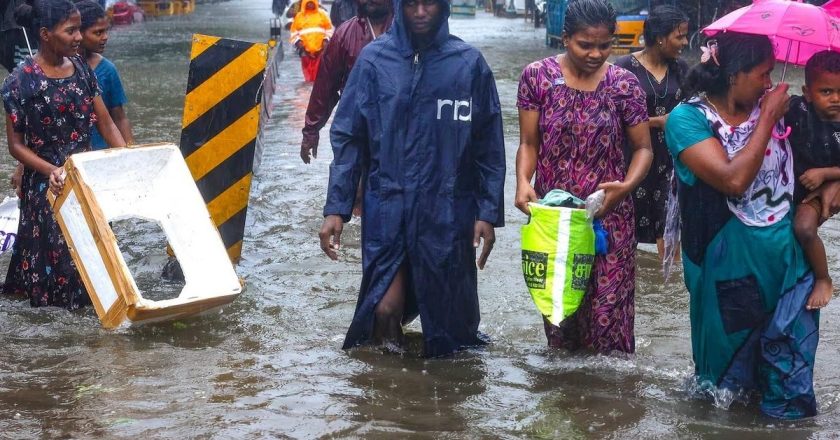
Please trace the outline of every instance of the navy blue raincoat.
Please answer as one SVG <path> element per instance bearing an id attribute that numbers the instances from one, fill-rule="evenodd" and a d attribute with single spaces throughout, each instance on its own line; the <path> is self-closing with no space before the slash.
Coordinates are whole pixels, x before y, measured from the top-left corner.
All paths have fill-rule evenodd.
<path id="1" fill-rule="evenodd" d="M 408 289 L 404 323 L 420 314 L 426 356 L 440 356 L 483 343 L 477 331 L 480 319 L 477 289 L 476 252 L 472 244 L 475 222 L 482 219 L 497 227 L 503 226 L 503 198 L 505 163 L 502 117 L 493 74 L 479 51 L 448 33 L 449 4 L 442 0 L 444 19 L 432 45 L 418 52 L 413 48 L 403 17 L 401 0 L 395 0 L 395 21 L 388 33 L 364 47 L 350 75 L 331 128 L 333 156 L 324 215 L 338 215 L 349 221 L 357 186 L 364 172 L 364 197 L 362 227 L 363 278 L 356 312 L 344 342 L 345 349 L 371 340 L 375 310 L 404 260 L 408 263 Z"/>

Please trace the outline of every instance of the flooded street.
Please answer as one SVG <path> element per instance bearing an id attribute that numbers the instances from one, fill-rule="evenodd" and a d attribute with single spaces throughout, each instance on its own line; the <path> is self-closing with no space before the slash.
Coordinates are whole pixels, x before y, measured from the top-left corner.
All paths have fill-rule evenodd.
<path id="1" fill-rule="evenodd" d="M 344 335 L 352 317 L 361 277 L 360 231 L 358 219 L 345 228 L 341 261 L 333 263 L 322 254 L 317 239 L 331 155 L 326 128 L 322 133 L 318 159 L 308 166 L 299 159 L 300 133 L 311 86 L 303 82 L 298 58 L 287 55 L 283 63 L 261 168 L 253 183 L 242 260 L 235 270 L 246 282 L 246 292 L 221 312 L 198 318 L 136 328 L 102 329 L 92 307 L 72 313 L 53 308 L 33 309 L 21 299 L 0 298 L 0 438 L 495 438 L 699 438 L 778 439 L 838 438 L 840 426 L 840 299 L 824 308 L 815 382 L 820 415 L 807 421 L 781 422 L 761 416 L 756 405 L 733 404 L 728 411 L 690 397 L 685 381 L 692 373 L 687 291 L 678 275 L 664 286 L 656 255 L 640 251 L 636 301 L 636 357 L 628 360 L 559 352 L 547 349 L 541 319 L 525 287 L 520 270 L 520 227 L 526 218 L 514 208 L 514 160 L 519 138 L 515 103 L 518 78 L 525 64 L 555 53 L 544 44 L 545 31 L 519 19 L 502 19 L 480 11 L 475 19 L 450 19 L 451 31 L 481 50 L 495 73 L 504 113 L 508 172 L 506 191 L 506 227 L 497 230 L 497 244 L 479 280 L 483 330 L 494 342 L 485 349 L 466 352 L 449 359 L 420 359 L 419 321 L 410 326 L 408 355 L 385 355 L 374 349 L 340 350 Z M 127 109 L 138 142 L 178 141 L 192 32 L 263 42 L 269 34 L 270 1 L 236 0 L 222 3 L 198 5 L 195 14 L 113 29 L 106 55 L 118 65 L 130 102 Z M 166 254 L 162 235 L 141 226 L 123 231 L 127 260 L 146 289 L 171 289 L 156 278 Z M 823 227 L 833 277 L 840 280 L 840 223 L 835 218 Z M 5 147 L 0 150 L 0 196 L 13 194 L 6 183 L 14 165 Z M 0 270 L 4 275 L 9 256 L 0 257 Z M 792 82 L 801 81 L 801 72 L 795 69 Z"/>

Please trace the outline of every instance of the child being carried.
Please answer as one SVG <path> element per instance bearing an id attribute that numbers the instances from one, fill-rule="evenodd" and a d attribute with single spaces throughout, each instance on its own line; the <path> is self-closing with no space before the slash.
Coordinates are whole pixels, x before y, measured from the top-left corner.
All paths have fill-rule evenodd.
<path id="1" fill-rule="evenodd" d="M 823 308 L 830 301 L 833 290 L 832 281 L 829 275 L 825 248 L 817 232 L 818 228 L 827 218 L 823 218 L 823 202 L 817 197 L 807 195 L 826 182 L 840 179 L 840 53 L 825 51 L 813 55 L 806 64 L 805 73 L 806 81 L 802 88 L 803 97 L 795 96 L 790 100 L 790 107 L 784 120 L 792 129 L 789 141 L 793 151 L 796 186 L 794 194 L 794 202 L 797 208 L 794 223 L 796 237 L 802 247 L 815 275 L 815 285 L 806 305 L 807 309 Z"/>

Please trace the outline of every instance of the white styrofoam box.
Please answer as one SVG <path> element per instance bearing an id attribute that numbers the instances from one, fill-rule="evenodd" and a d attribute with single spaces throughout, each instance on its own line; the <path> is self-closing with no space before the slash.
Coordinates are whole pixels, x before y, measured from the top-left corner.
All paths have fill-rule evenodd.
<path id="1" fill-rule="evenodd" d="M 73 155 L 65 166 L 67 173 L 65 188 L 53 206 L 104 327 L 116 327 L 126 316 L 134 322 L 146 322 L 179 317 L 204 311 L 231 302 L 243 289 L 201 196 L 178 148 L 170 143 L 129 148 L 101 150 Z M 157 223 L 163 231 L 183 270 L 186 284 L 177 298 L 155 301 L 143 297 L 126 265 L 108 222 L 127 218 L 139 218 Z"/>

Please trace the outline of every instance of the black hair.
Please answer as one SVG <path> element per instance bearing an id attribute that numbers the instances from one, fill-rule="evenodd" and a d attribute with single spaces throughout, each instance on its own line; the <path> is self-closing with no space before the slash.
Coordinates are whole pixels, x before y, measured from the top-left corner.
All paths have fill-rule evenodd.
<path id="1" fill-rule="evenodd" d="M 767 36 L 747 34 L 735 32 L 726 32 L 709 40 L 708 45 L 717 45 L 716 56 L 711 58 L 706 63 L 698 63 L 689 70 L 682 85 L 682 96 L 685 101 L 701 93 L 709 95 L 718 96 L 726 94 L 731 86 L 731 78 L 739 73 L 748 72 L 760 64 L 774 57 L 773 45 Z"/>
<path id="2" fill-rule="evenodd" d="M 676 30 L 682 23 L 688 23 L 689 19 L 687 15 L 682 11 L 673 6 L 667 5 L 660 5 L 652 10 L 645 21 L 643 29 L 644 40 L 644 44 L 649 47 L 654 46 L 660 37 L 666 37 Z"/>
<path id="3" fill-rule="evenodd" d="M 809 86 L 819 73 L 827 73 L 836 74 L 840 73 L 840 53 L 828 50 L 824 50 L 813 55 L 811 57 L 807 62 L 805 66 L 805 84 Z"/>
<path id="4" fill-rule="evenodd" d="M 91 0 L 73 0 L 80 13 L 81 17 L 81 27 L 79 30 L 83 32 L 95 24 L 98 20 L 106 17 L 106 13 L 99 3 Z"/>
<path id="5" fill-rule="evenodd" d="M 74 13 L 79 12 L 76 7 L 70 0 L 26 0 L 26 2 L 20 5 L 15 9 L 14 14 L 15 21 L 20 25 L 28 29 L 35 29 L 46 28 L 52 31 L 59 24 L 65 21 Z"/>
<path id="6" fill-rule="evenodd" d="M 567 7 L 563 29 L 564 33 L 569 37 L 578 32 L 582 31 L 587 28 L 601 26 L 606 26 L 612 35 L 616 29 L 616 12 L 612 5 L 606 0 L 571 0 Z"/>

